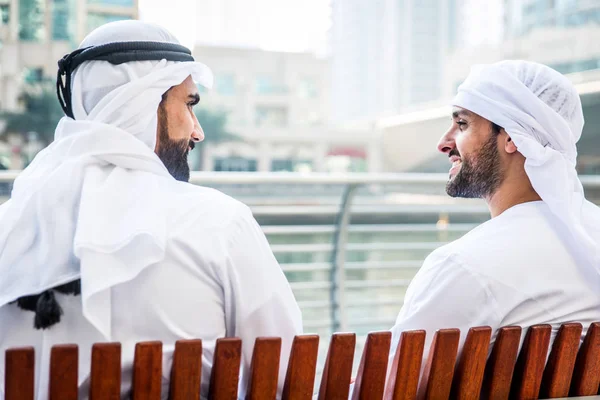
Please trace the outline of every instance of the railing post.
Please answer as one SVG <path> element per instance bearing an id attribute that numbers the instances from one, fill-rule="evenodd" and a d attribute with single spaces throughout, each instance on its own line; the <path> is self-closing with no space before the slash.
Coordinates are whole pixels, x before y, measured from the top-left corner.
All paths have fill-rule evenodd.
<path id="1" fill-rule="evenodd" d="M 345 268 L 346 250 L 348 238 L 348 228 L 350 223 L 351 211 L 351 206 L 355 193 L 359 186 L 358 184 L 350 184 L 345 187 L 339 211 L 336 219 L 335 230 L 333 237 L 333 243 L 331 277 L 330 279 L 332 284 L 330 293 L 331 301 L 331 310 L 332 326 L 333 332 L 347 331 L 346 305 L 345 296 Z"/>

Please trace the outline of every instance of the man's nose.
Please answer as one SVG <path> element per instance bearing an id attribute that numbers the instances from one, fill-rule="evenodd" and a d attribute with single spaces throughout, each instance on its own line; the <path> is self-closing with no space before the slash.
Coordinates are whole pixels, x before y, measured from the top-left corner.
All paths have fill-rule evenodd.
<path id="1" fill-rule="evenodd" d="M 204 140 L 205 139 L 205 135 L 203 130 L 199 123 L 197 123 L 195 128 L 191 136 L 192 141 L 196 142 L 200 142 Z"/>
<path id="2" fill-rule="evenodd" d="M 451 151 L 455 148 L 455 143 L 453 131 L 452 129 L 449 129 L 440 139 L 437 145 L 437 150 L 445 154 L 449 153 Z"/>

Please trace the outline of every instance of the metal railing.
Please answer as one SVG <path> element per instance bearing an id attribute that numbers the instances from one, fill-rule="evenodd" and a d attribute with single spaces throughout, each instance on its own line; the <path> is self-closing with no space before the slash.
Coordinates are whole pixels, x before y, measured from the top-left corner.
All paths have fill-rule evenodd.
<path id="1" fill-rule="evenodd" d="M 334 331 L 353 331 L 359 334 L 358 348 L 361 344 L 360 337 L 372 330 L 389 329 L 402 305 L 405 289 L 424 259 L 431 251 L 459 237 L 490 217 L 487 208 L 481 200 L 452 199 L 445 195 L 446 174 L 347 174 L 237 173 L 192 173 L 191 183 L 216 188 L 248 204 L 262 227 L 280 264 L 288 279 L 303 313 L 305 332 L 314 332 L 326 337 Z M 598 203 L 600 198 L 600 176 L 581 176 L 588 198 Z M 10 186 L 18 171 L 0 171 L 0 202 L 2 202 L 2 186 Z"/>

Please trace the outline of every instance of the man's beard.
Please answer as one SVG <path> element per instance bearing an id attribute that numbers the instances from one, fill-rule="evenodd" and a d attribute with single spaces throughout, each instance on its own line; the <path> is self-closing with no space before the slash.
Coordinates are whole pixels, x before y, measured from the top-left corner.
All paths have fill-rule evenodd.
<path id="1" fill-rule="evenodd" d="M 472 157 L 461 157 L 461 164 L 460 168 L 454 177 L 449 180 L 446 186 L 446 193 L 452 197 L 471 198 L 483 198 L 488 197 L 496 191 L 502 182 L 503 178 L 503 174 L 501 169 L 500 156 L 497 146 L 497 136 L 492 134 L 489 140 L 485 142 L 477 154 Z M 461 156 L 455 147 L 449 154 L 449 156 Z"/>
<path id="2" fill-rule="evenodd" d="M 193 141 L 184 139 L 180 140 L 173 140 L 169 138 L 167 119 L 166 114 L 163 110 L 159 108 L 158 117 L 158 142 L 157 154 L 171 175 L 178 181 L 188 182 L 190 177 L 190 168 L 188 162 L 188 157 L 189 149 L 194 149 L 195 145 Z"/>

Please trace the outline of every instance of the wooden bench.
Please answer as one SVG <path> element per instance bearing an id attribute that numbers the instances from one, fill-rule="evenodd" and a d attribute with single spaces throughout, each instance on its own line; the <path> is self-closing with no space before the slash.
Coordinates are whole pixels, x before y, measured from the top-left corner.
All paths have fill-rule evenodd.
<path id="1" fill-rule="evenodd" d="M 460 332 L 456 329 L 440 329 L 434 336 L 422 378 L 419 382 L 425 337 L 425 331 L 406 331 L 402 335 L 387 379 L 391 332 L 371 332 L 366 340 L 354 386 L 353 399 L 477 399 L 479 395 L 485 399 L 526 399 L 597 395 L 600 379 L 600 322 L 590 325 L 584 341 L 580 347 L 582 324 L 572 323 L 561 326 L 546 363 L 551 333 L 550 325 L 533 326 L 527 331 L 522 350 L 518 352 L 522 332 L 520 327 L 506 327 L 499 330 L 491 355 L 487 358 L 491 334 L 490 327 L 476 327 L 469 330 L 462 352 L 457 356 Z M 348 398 L 354 357 L 355 335 L 351 333 L 337 333 L 332 335 L 318 393 L 319 400 Z M 319 337 L 311 334 L 294 338 L 285 379 L 283 399 L 309 399 L 313 397 Z M 170 381 L 170 399 L 175 400 L 198 399 L 200 393 L 202 340 L 181 340 L 176 343 Z M 281 346 L 281 338 L 259 338 L 255 341 L 247 394 L 248 399 L 275 399 Z M 121 349 L 119 343 L 98 343 L 92 349 L 90 396 L 92 400 L 118 399 L 121 387 Z M 210 381 L 210 398 L 232 400 L 237 398 L 241 352 L 241 340 L 234 338 L 224 338 L 217 341 Z M 162 371 L 162 344 L 158 342 L 143 342 L 136 345 L 133 369 L 132 391 L 134 400 L 149 400 L 160 399 Z M 52 348 L 51 355 L 49 398 L 53 400 L 76 400 L 78 392 L 78 348 L 74 345 L 60 345 Z M 18 348 L 6 350 L 5 400 L 34 400 L 34 348 Z"/>

